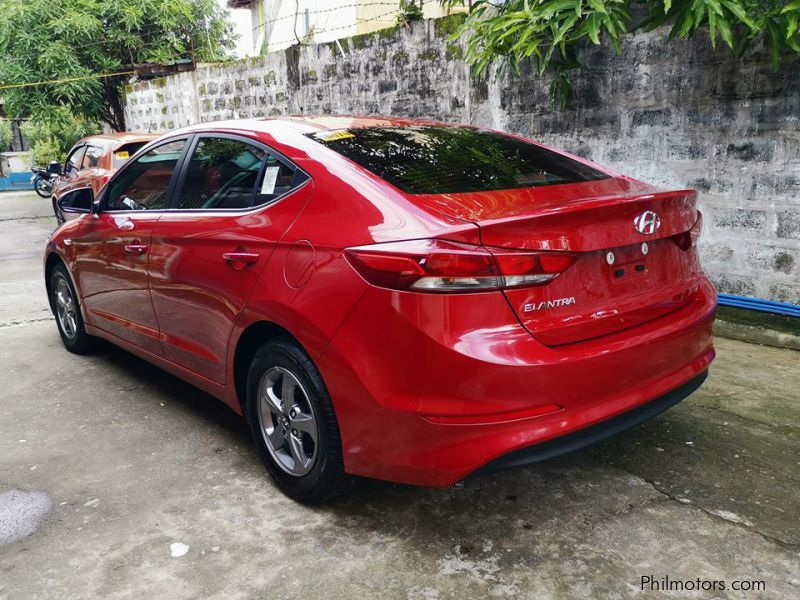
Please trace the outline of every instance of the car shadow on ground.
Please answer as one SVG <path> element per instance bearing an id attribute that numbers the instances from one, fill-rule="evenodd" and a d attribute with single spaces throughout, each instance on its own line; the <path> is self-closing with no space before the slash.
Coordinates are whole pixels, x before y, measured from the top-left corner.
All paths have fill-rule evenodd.
<path id="1" fill-rule="evenodd" d="M 162 394 L 180 406 L 188 413 L 201 419 L 203 423 L 217 427 L 222 427 L 225 432 L 240 442 L 249 443 L 250 437 L 249 431 L 244 419 L 223 402 L 194 386 L 150 363 L 104 340 L 98 339 L 96 348 L 92 354 L 94 358 L 105 361 L 120 371 L 120 375 L 133 380 L 140 380 L 155 388 L 158 394 Z M 186 426 L 193 426 L 190 422 Z"/>
<path id="2" fill-rule="evenodd" d="M 661 438 L 667 425 L 657 419 L 588 448 L 540 463 L 499 471 L 482 471 L 453 486 L 444 488 L 426 488 L 363 478 L 345 497 L 329 502 L 324 509 L 344 516 L 367 503 L 388 508 L 398 504 L 413 502 L 415 497 L 444 497 L 452 495 L 467 496 L 478 493 L 487 486 L 493 488 L 494 498 L 498 494 L 509 501 L 516 499 L 520 485 L 525 485 L 526 478 L 540 475 L 546 479 L 557 478 L 560 471 L 611 469 L 600 457 L 607 446 L 613 447 L 618 445 L 625 447 L 628 459 L 635 462 L 637 452 L 647 452 L 640 444 L 626 441 L 642 436 L 640 429 L 649 428 L 652 435 Z M 95 357 L 112 364 L 121 371 L 120 375 L 132 379 L 140 379 L 156 389 L 159 395 L 167 397 L 187 414 L 199 419 L 210 427 L 221 427 L 226 435 L 237 442 L 250 453 L 249 459 L 260 469 L 261 465 L 252 446 L 249 429 L 244 419 L 220 400 L 126 351 L 102 340 L 95 353 Z M 265 485 L 273 485 L 266 471 L 264 469 Z M 187 420 L 186 427 L 196 427 L 197 423 Z"/>
<path id="3" fill-rule="evenodd" d="M 445 525 L 449 535 L 468 547 L 479 534 L 491 539 L 521 531 L 550 536 L 554 523 L 571 523 L 577 531 L 589 534 L 596 524 L 658 503 L 685 511 L 695 507 L 755 527 L 767 535 L 792 544 L 800 537 L 800 528 L 786 517 L 798 504 L 792 471 L 795 446 L 789 437 L 763 442 L 772 430 L 768 426 L 745 421 L 706 406 L 710 391 L 704 389 L 650 421 L 584 449 L 557 458 L 509 470 L 482 472 L 448 488 L 425 488 L 374 480 L 361 480 L 348 494 L 324 504 L 296 508 L 326 515 L 326 523 L 342 531 L 380 532 L 418 537 L 423 542 Z M 226 460 L 246 478 L 263 478 L 264 492 L 277 499 L 281 495 L 257 457 L 245 421 L 224 403 L 154 366 L 110 344 L 103 344 L 94 357 L 117 369 L 120 380 L 144 382 L 145 394 L 140 401 L 171 404 L 178 427 L 207 429 L 233 453 Z M 774 474 L 772 486 L 763 487 L 763 473 Z"/>

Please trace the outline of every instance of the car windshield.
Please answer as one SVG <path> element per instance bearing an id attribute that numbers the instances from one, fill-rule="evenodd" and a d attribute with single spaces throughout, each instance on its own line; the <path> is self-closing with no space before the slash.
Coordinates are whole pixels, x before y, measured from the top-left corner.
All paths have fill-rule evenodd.
<path id="1" fill-rule="evenodd" d="M 405 126 L 323 131 L 307 135 L 358 164 L 407 193 L 418 194 L 438 194 L 487 191 L 582 182 L 608 178 L 606 174 L 580 162 L 532 143 L 490 131 L 463 127 L 433 126 Z"/>

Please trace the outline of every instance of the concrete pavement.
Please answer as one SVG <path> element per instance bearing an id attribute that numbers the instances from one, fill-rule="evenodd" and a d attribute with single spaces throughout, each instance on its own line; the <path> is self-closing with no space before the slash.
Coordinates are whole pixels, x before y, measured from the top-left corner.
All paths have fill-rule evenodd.
<path id="1" fill-rule="evenodd" d="M 719 338 L 719 355 L 706 385 L 689 399 L 649 423 L 585 451 L 535 466 L 477 477 L 449 489 L 423 489 L 371 481 L 329 506 L 308 508 L 288 500 L 274 488 L 254 454 L 243 422 L 220 402 L 120 350 L 107 346 L 93 356 L 79 357 L 64 351 L 47 307 L 41 269 L 41 255 L 47 234 L 55 225 L 48 202 L 28 193 L 0 193 L 0 434 L 0 598 L 399 598 L 406 599 L 627 597 L 790 598 L 800 597 L 800 353 Z M 723 581 L 725 590 L 661 594 L 641 591 L 641 578 Z M 732 592 L 733 581 L 763 581 L 765 591 Z"/>

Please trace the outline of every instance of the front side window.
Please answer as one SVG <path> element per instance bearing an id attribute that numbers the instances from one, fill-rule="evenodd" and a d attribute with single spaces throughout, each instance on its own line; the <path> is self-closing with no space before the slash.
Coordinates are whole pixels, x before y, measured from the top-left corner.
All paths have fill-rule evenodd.
<path id="1" fill-rule="evenodd" d="M 77 171 L 81 169 L 81 165 L 83 160 L 86 148 L 84 145 L 80 147 L 75 149 L 71 152 L 66 161 L 65 168 L 65 173 L 69 173 L 73 171 Z"/>
<path id="2" fill-rule="evenodd" d="M 607 178 L 606 174 L 580 162 L 532 143 L 489 131 L 463 127 L 429 126 L 406 126 L 324 131 L 308 135 L 404 191 L 413 194 L 440 194 L 497 190 L 581 182 Z"/>
<path id="3" fill-rule="evenodd" d="M 106 210 L 157 210 L 165 208 L 166 198 L 172 175 L 183 152 L 187 140 L 177 140 L 154 148 L 134 161 L 112 181 L 107 200 Z"/>
<path id="4" fill-rule="evenodd" d="M 301 183 L 299 174 L 303 174 L 272 154 L 244 141 L 227 138 L 204 137 L 199 139 L 186 168 L 186 174 L 180 193 L 177 208 L 187 210 L 243 209 L 267 203 L 286 193 Z"/>

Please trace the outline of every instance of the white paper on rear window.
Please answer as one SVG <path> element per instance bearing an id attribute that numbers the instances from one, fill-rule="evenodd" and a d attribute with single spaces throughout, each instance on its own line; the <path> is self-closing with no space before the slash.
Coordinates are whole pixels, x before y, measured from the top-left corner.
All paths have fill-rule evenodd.
<path id="1" fill-rule="evenodd" d="M 276 183 L 280 168 L 280 166 L 275 166 L 273 167 L 267 167 L 265 171 L 261 189 L 261 194 L 266 195 L 270 195 L 274 194 Z"/>

